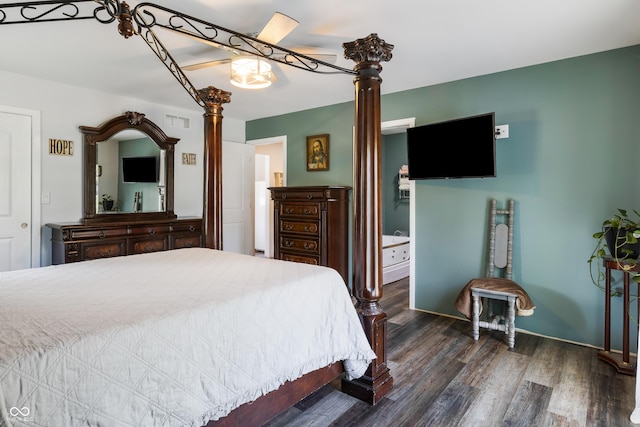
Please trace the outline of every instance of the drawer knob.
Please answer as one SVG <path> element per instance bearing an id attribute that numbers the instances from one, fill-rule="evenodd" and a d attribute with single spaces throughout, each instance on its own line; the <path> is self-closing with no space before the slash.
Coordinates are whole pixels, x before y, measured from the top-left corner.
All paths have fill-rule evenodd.
<path id="1" fill-rule="evenodd" d="M 192 224 L 189 228 L 190 233 L 191 232 L 195 231 L 195 228 Z"/>
<path id="2" fill-rule="evenodd" d="M 108 249 L 107 250 L 103 252 L 103 251 L 98 250 L 98 253 L 99 257 L 109 257 L 112 250 Z"/>
<path id="3" fill-rule="evenodd" d="M 307 199 L 312 199 L 313 195 L 311 194 L 307 194 Z"/>
<path id="4" fill-rule="evenodd" d="M 101 230 L 98 235 L 98 236 L 100 239 L 104 239 L 105 238 L 105 234 L 103 230 Z"/>
<path id="5" fill-rule="evenodd" d="M 151 227 L 148 231 L 148 233 L 152 235 L 155 234 L 155 230 L 152 228 Z"/>

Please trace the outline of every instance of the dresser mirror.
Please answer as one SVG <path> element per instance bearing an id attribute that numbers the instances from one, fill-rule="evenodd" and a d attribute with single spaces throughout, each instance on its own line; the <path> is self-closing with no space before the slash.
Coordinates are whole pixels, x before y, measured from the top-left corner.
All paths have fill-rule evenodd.
<path id="1" fill-rule="evenodd" d="M 80 126 L 83 137 L 83 193 L 84 223 L 90 223 L 145 220 L 160 220 L 176 218 L 173 209 L 174 147 L 179 139 L 169 137 L 154 123 L 140 113 L 126 112 L 125 114 L 110 120 L 98 127 Z"/>
<path id="2" fill-rule="evenodd" d="M 165 154 L 156 143 L 144 134 L 136 130 L 130 131 L 121 131 L 108 140 L 97 144 L 96 171 L 96 190 L 95 195 L 96 213 L 108 214 L 144 212 L 165 212 L 166 187 L 164 174 Z"/>

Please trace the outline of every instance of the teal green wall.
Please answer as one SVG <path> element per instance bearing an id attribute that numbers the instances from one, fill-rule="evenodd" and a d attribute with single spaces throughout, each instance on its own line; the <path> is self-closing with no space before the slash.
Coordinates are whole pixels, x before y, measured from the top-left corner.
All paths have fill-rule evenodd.
<path id="1" fill-rule="evenodd" d="M 593 247 L 592 235 L 618 207 L 630 209 L 640 207 L 638 160 L 640 152 L 640 46 L 626 48 L 382 96 L 382 121 L 416 116 L 416 125 L 494 111 L 497 124 L 510 124 L 510 138 L 497 140 L 498 178 L 416 182 L 415 201 L 415 302 L 417 308 L 457 316 L 453 303 L 459 291 L 468 280 L 483 273 L 487 201 L 496 197 L 501 204 L 511 197 L 516 200 L 518 210 L 514 238 L 514 277 L 529 293 L 537 307 L 533 317 L 517 318 L 517 327 L 536 333 L 599 346 L 603 344 L 604 294 L 590 282 L 587 260 Z M 247 128 L 247 139 L 288 134 L 288 185 L 351 183 L 352 170 L 352 144 L 353 102 L 249 122 Z M 332 171 L 325 173 L 307 173 L 304 167 L 304 136 L 315 133 L 331 133 Z M 622 308 L 620 298 L 613 298 L 612 346 L 620 348 Z"/>
<path id="2" fill-rule="evenodd" d="M 286 115 L 247 122 L 246 135 L 247 140 L 287 135 L 287 186 L 312 185 L 352 185 L 353 179 L 352 175 L 353 151 L 352 147 L 354 110 L 353 103 L 345 103 L 328 107 L 303 111 Z M 329 133 L 330 159 L 330 171 L 317 172 L 306 172 L 306 136 Z"/>

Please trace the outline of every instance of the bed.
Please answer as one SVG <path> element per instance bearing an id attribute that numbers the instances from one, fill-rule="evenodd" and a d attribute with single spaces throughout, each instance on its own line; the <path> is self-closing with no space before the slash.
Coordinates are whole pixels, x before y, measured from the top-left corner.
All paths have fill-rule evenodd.
<path id="1" fill-rule="evenodd" d="M 204 248 L 191 248 L 2 273 L 0 282 L 0 425 L 19 425 L 200 426 L 226 415 L 235 407 L 255 399 L 304 374 L 341 361 L 349 378 L 361 377 L 375 356 L 363 331 L 344 281 L 334 269 L 254 257 Z M 314 304 L 299 303 L 313 292 Z"/>
<path id="2" fill-rule="evenodd" d="M 386 362 L 386 314 L 378 302 L 382 296 L 382 277 L 380 160 L 382 139 L 380 94 L 382 62 L 391 60 L 393 47 L 373 33 L 366 37 L 343 44 L 345 58 L 354 61 L 353 70 L 346 70 L 354 82 L 355 94 L 353 173 L 352 295 L 360 328 L 374 354 L 363 375 L 359 377 L 360 371 L 353 372 L 341 381 L 341 390 L 371 404 L 379 403 L 393 387 L 393 380 Z M 152 28 L 158 27 L 209 43 L 224 43 L 224 37 L 217 39 L 204 34 L 230 33 L 226 29 L 184 14 L 144 2 L 131 9 L 123 2 L 115 0 L 100 0 L 94 14 L 86 16 L 65 13 L 61 18 L 53 18 L 50 13 L 32 13 L 40 18 L 31 19 L 23 14 L 16 14 L 17 21 L 3 20 L 0 24 L 66 21 L 76 19 L 95 19 L 104 24 L 116 22 L 118 31 L 125 39 L 138 35 L 204 111 L 204 151 L 203 155 L 204 183 L 202 228 L 204 246 L 211 250 L 223 250 L 222 221 L 222 113 L 224 104 L 231 102 L 231 93 L 210 86 L 199 90 L 193 86 Z M 258 425 L 336 377 L 343 365 L 326 358 L 324 367 L 294 379 L 295 375 L 282 375 L 281 379 L 292 378 L 281 387 L 249 403 L 240 404 L 245 398 L 232 402 L 223 410 L 212 410 L 195 423 L 213 419 L 228 410 L 232 412 L 218 421 L 229 420 L 230 425 Z M 322 62 L 232 31 L 232 38 L 251 39 L 266 46 L 260 52 L 283 53 L 281 63 L 312 71 Z M 43 408 L 39 406 L 32 408 L 8 401 L 15 396 L 0 395 L 0 417 L 26 418 L 25 424 Z M 99 294 L 112 298 L 124 289 L 117 288 L 114 276 L 120 268 L 115 264 L 104 278 L 94 272 L 89 281 L 102 283 Z M 237 320 L 241 317 L 254 319 L 242 332 L 252 334 L 265 330 L 263 320 L 252 308 L 264 309 L 258 301 L 246 308 L 250 314 L 231 317 Z M 315 306 L 322 293 L 320 285 L 299 296 L 297 304 L 306 309 Z M 51 392 L 71 378 L 64 377 L 37 387 L 38 392 Z M 29 10 L 50 5 L 34 1 L 5 6 L 9 8 L 25 6 Z M 36 334 L 31 337 L 21 334 L 19 324 L 12 329 L 21 339 L 37 341 L 48 337 Z M 179 293 L 183 276 L 164 286 Z M 161 410 L 164 405 L 155 407 L 154 420 L 170 420 Z M 173 368 L 178 375 L 172 375 L 165 383 L 155 384 L 157 391 L 182 373 L 177 366 Z M 139 281 L 130 287 L 142 286 L 155 299 L 155 289 Z M 168 388 L 169 394 L 161 399 L 182 399 L 181 392 L 173 393 Z M 257 353 L 262 347 L 254 350 L 258 364 L 269 357 Z M 30 302 L 48 308 L 47 302 L 38 298 Z M 80 306 L 84 311 L 96 303 L 87 300 Z M 94 324 L 93 317 L 85 313 L 86 327 Z M 85 201 L 96 189 L 85 186 Z M 0 391 L 15 390 L 16 384 L 3 385 Z M 126 405 L 135 405 L 138 400 L 121 398 Z M 15 374 L 13 366 L 2 366 L 4 378 L 9 369 Z M 244 264 L 236 270 L 239 275 L 249 270 Z M 275 361 L 268 366 L 287 366 L 285 362 Z M 105 314 L 104 323 L 118 322 Z M 315 323 L 322 324 L 316 314 L 310 315 Z M 31 307 L 23 300 L 24 310 L 32 310 L 35 305 Z M 83 270 L 82 263 L 73 264 L 74 269 Z M 119 257 L 114 263 L 124 262 L 127 257 Z M 28 376 L 20 380 L 13 376 L 15 381 L 30 381 Z M 30 279 L 26 278 L 24 290 L 28 289 Z M 108 19 L 100 19 L 102 13 L 108 13 Z M 184 277 L 192 272 L 185 266 Z M 169 18 L 165 24 L 160 21 L 163 17 Z M 310 88 L 308 96 L 312 96 L 314 88 Z M 53 10 L 60 9 L 53 1 Z M 167 212 L 174 208 L 167 203 Z M 44 271 L 53 274 L 48 266 Z M 136 318 L 136 311 L 128 314 Z M 147 413 L 142 405 L 137 408 Z M 146 420 L 142 414 L 137 420 Z M 128 362 L 119 367 L 126 369 Z M 133 260 L 144 259 L 136 255 Z M 186 308 L 181 314 L 187 316 Z M 325 64 L 335 69 L 335 65 Z"/>
<path id="3" fill-rule="evenodd" d="M 383 283 L 384 285 L 408 277 L 410 272 L 410 250 L 409 245 L 410 241 L 408 236 L 396 235 L 382 235 Z"/>

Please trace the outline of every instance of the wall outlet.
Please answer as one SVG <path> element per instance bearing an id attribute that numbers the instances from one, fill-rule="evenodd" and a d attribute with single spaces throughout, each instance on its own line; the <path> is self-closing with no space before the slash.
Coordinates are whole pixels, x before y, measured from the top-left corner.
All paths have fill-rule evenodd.
<path id="1" fill-rule="evenodd" d="M 496 139 L 501 139 L 510 137 L 509 136 L 509 125 L 501 125 L 495 127 L 495 133 Z"/>

